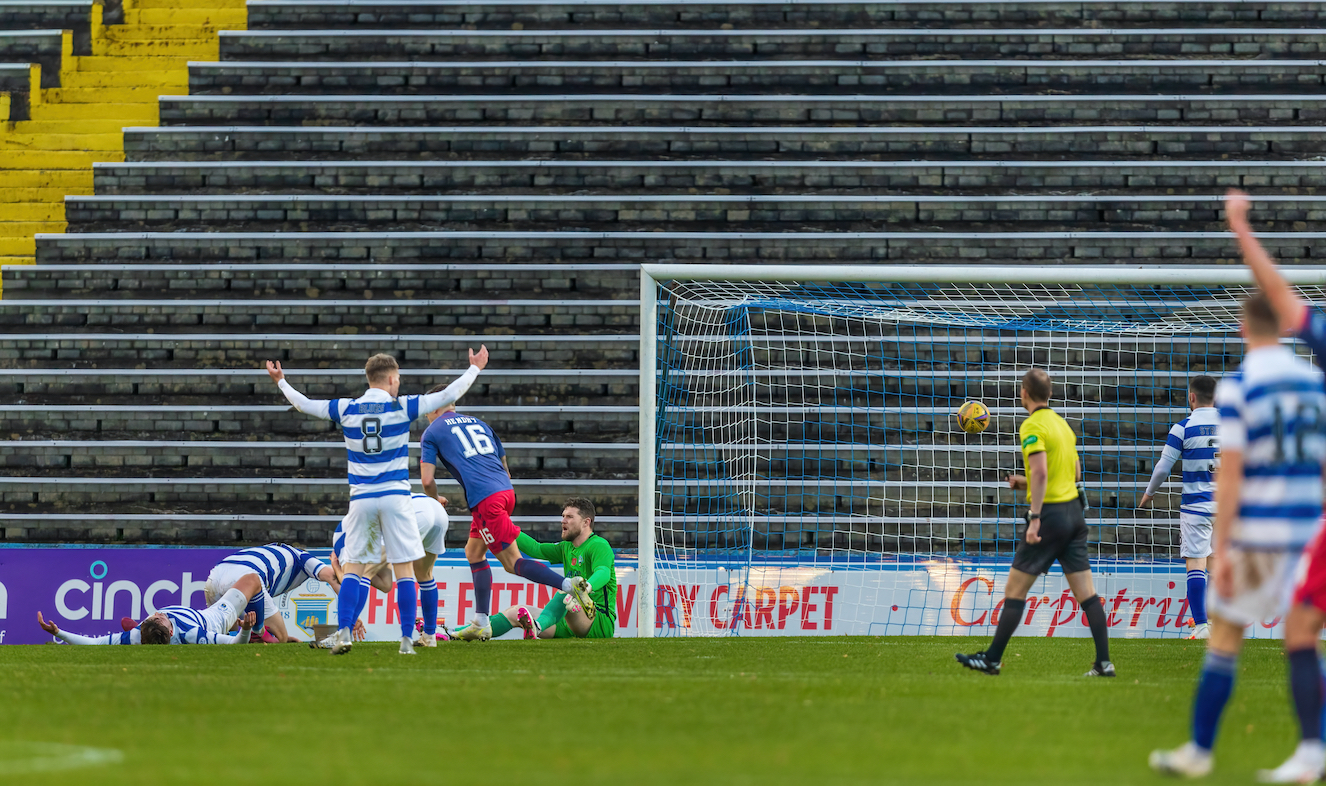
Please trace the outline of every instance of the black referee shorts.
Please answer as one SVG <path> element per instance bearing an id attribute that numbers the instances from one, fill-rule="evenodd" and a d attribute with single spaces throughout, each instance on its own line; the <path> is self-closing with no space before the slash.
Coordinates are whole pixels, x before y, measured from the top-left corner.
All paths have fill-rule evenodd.
<path id="1" fill-rule="evenodd" d="M 1028 544 L 1025 539 L 1025 528 L 1011 567 L 1028 574 L 1037 575 L 1046 573 L 1057 559 L 1066 575 L 1090 569 L 1088 554 L 1088 530 L 1083 514 L 1081 503 L 1075 499 L 1071 501 L 1042 505 L 1039 533 L 1041 540 L 1035 544 Z"/>

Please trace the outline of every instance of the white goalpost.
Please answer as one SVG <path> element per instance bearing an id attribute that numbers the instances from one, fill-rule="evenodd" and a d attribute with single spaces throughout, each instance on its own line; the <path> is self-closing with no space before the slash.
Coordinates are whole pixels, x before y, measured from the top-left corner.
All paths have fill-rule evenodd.
<path id="1" fill-rule="evenodd" d="M 1113 636 L 1182 636 L 1189 621 L 1176 524 L 1181 475 L 1174 473 L 1149 510 L 1136 508 L 1171 425 L 1186 416 L 1187 381 L 1200 373 L 1218 377 L 1238 367 L 1242 354 L 1236 315 L 1252 281 L 1243 268 L 645 265 L 641 274 L 640 467 L 638 613 L 640 635 L 990 635 L 1002 606 L 1002 586 L 1021 528 L 1026 499 L 1006 486 L 1005 475 L 1023 470 L 1015 435 L 1024 415 L 1017 398 L 1020 375 L 1033 366 L 1047 369 L 1056 385 L 1052 405 L 1075 428 L 1084 474 L 1094 573 Z M 1030 594 L 1023 633 L 1058 636 L 1089 634 L 1057 566 Z M 981 434 L 964 434 L 952 413 L 966 400 L 980 400 L 991 410 L 991 425 Z M 1286 274 L 1312 300 L 1323 299 L 1326 269 L 1297 269 Z M 1265 620 L 1248 635 L 1277 636 L 1279 620 Z"/>

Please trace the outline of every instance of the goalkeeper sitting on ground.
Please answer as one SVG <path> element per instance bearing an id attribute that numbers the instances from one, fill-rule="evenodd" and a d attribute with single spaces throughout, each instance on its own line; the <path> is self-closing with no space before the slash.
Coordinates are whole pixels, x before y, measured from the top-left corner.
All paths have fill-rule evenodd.
<path id="1" fill-rule="evenodd" d="M 607 541 L 593 532 L 594 507 L 590 499 L 570 498 L 563 507 L 561 528 L 561 542 L 543 545 L 522 532 L 516 542 L 522 554 L 562 565 L 566 576 L 580 576 L 588 581 L 594 608 L 582 609 L 566 592 L 558 592 L 543 610 L 532 610 L 526 606 L 515 606 L 491 618 L 494 638 L 503 635 L 518 626 L 523 629 L 525 639 L 548 638 L 612 638 L 615 632 L 617 583 L 613 551 Z"/>

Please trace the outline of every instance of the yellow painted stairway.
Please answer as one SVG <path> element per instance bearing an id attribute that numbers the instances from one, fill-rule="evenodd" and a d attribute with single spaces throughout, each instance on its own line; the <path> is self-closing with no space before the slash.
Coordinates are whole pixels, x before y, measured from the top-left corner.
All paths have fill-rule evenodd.
<path id="1" fill-rule="evenodd" d="M 218 30 L 245 28 L 246 18 L 244 0 L 124 0 L 125 24 L 101 25 L 101 5 L 93 6 L 92 56 L 73 56 L 71 35 L 66 31 L 59 88 L 40 90 L 32 95 L 30 121 L 0 122 L 0 263 L 32 263 L 35 252 L 34 233 L 65 231 L 64 195 L 92 194 L 92 162 L 124 160 L 122 127 L 158 125 L 158 96 L 187 94 L 187 61 L 219 59 Z"/>

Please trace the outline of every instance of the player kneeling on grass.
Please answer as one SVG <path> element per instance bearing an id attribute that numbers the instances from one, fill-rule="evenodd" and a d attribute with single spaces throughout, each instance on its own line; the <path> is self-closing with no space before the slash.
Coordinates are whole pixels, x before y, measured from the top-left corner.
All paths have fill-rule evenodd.
<path id="1" fill-rule="evenodd" d="M 1094 589 L 1087 548 L 1088 532 L 1083 513 L 1085 504 L 1076 485 L 1082 473 L 1075 446 L 1076 437 L 1068 423 L 1048 406 L 1053 390 L 1050 376 L 1042 369 L 1032 369 L 1023 376 L 1019 399 L 1030 414 L 1020 427 L 1019 436 L 1027 475 L 1009 475 L 1010 488 L 1028 491 L 1029 507 L 1026 532 L 1018 544 L 1005 589 L 1004 604 L 991 645 L 983 652 L 954 656 L 966 668 L 998 676 L 1005 648 L 1021 621 L 1028 593 L 1040 575 L 1047 572 L 1056 560 L 1061 564 L 1066 579 L 1090 627 L 1096 650 L 1096 661 L 1085 676 L 1115 677 L 1115 669 L 1109 658 L 1108 628 L 1102 602 Z"/>
<path id="2" fill-rule="evenodd" d="M 492 578 L 485 551 L 491 551 L 508 572 L 571 594 L 592 618 L 594 613 L 587 583 L 582 577 L 560 575 L 544 564 L 523 556 L 516 543 L 520 530 L 510 518 L 516 501 L 502 443 L 487 424 L 477 418 L 456 413 L 453 406 L 447 405 L 429 413 L 430 423 L 421 440 L 421 480 L 425 493 L 436 498 L 436 464 L 442 463 L 462 488 L 473 515 L 465 551 L 474 581 L 475 619 L 461 637 L 470 640 L 487 640 L 492 634 L 489 613 L 491 606 Z"/>
<path id="3" fill-rule="evenodd" d="M 1218 463 L 1219 445 L 1217 431 L 1219 416 L 1214 404 L 1216 380 L 1208 375 L 1193 377 L 1189 385 L 1188 402 L 1191 414 L 1172 427 L 1146 490 L 1138 504 L 1138 508 L 1146 508 L 1177 462 L 1183 475 L 1179 518 L 1180 530 L 1180 555 L 1185 558 L 1187 571 L 1187 599 L 1196 626 L 1189 639 L 1208 639 L 1209 627 L 1206 611 L 1206 593 L 1209 558 L 1211 554 L 1212 517 L 1214 513 L 1214 474 Z"/>
<path id="4" fill-rule="evenodd" d="M 245 611 L 257 614 L 276 643 L 292 642 L 297 640 L 289 635 L 282 616 L 277 608 L 276 598 L 300 586 L 308 579 L 329 583 L 339 594 L 340 578 L 331 567 L 304 551 L 283 543 L 274 543 L 265 546 L 243 549 L 225 558 L 212 569 L 204 585 L 205 598 L 210 605 L 216 602 L 233 588 L 243 593 L 246 604 Z"/>
<path id="5" fill-rule="evenodd" d="M 86 645 L 187 644 L 243 644 L 248 642 L 258 616 L 254 612 L 242 612 L 248 602 L 240 591 L 232 588 L 224 593 L 221 599 L 203 611 L 181 606 L 168 606 L 149 616 L 134 628 L 121 632 L 92 637 L 61 631 L 54 621 L 47 621 L 38 611 L 38 621 L 43 630 L 69 644 Z M 238 623 L 242 623 L 238 633 L 231 635 L 227 633 Z"/>
<path id="6" fill-rule="evenodd" d="M 593 532 L 595 510 L 591 500 L 571 497 L 565 504 L 562 516 L 560 542 L 549 544 L 539 543 L 523 532 L 518 536 L 517 544 L 521 552 L 563 566 L 567 574 L 587 579 L 594 608 L 586 611 L 568 593 L 558 592 L 542 611 L 525 606 L 513 606 L 492 619 L 492 635 L 497 638 L 517 626 L 524 630 L 524 639 L 579 638 L 612 638 L 615 633 L 617 583 L 613 550 L 607 541 Z M 456 635 L 462 636 L 463 627 Z"/>
<path id="7" fill-rule="evenodd" d="M 1205 776 L 1213 766 L 1212 750 L 1219 721 L 1231 693 L 1246 626 L 1289 612 L 1303 549 L 1318 532 L 1323 506 L 1322 462 L 1326 457 L 1326 440 L 1322 430 L 1326 401 L 1323 374 L 1280 343 L 1278 319 L 1266 294 L 1256 294 L 1243 303 L 1241 328 L 1247 349 L 1239 371 L 1223 379 L 1216 392 L 1222 455 L 1216 485 L 1214 592 L 1210 596 L 1211 634 L 1193 709 L 1192 740 L 1175 750 L 1151 752 L 1149 763 L 1157 771 L 1189 777 Z M 1304 620 L 1305 606 L 1298 605 L 1287 626 L 1286 645 L 1290 652 L 1291 689 L 1304 738 L 1292 757 L 1278 769 L 1259 773 L 1262 782 L 1315 782 L 1326 765 L 1320 730 L 1321 680 L 1315 635 L 1301 635 L 1309 621 L 1320 629 L 1320 615 Z"/>

